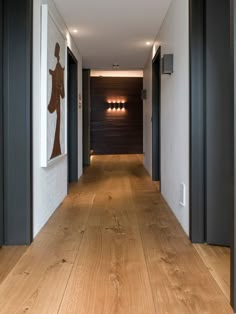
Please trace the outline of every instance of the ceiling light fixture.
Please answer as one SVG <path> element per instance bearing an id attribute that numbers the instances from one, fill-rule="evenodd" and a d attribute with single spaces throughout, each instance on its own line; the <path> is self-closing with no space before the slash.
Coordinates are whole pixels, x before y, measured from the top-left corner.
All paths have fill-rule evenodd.
<path id="1" fill-rule="evenodd" d="M 78 33 L 78 31 L 79 30 L 75 29 L 74 28 L 73 33 Z"/>
<path id="2" fill-rule="evenodd" d="M 147 41 L 149 42 L 146 42 L 146 45 L 149 46 L 151 45 L 151 42 Z"/>

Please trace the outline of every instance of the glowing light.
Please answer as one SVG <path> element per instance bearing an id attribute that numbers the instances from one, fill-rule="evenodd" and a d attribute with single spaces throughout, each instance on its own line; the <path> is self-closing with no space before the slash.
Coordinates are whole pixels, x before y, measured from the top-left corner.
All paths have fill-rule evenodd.
<path id="1" fill-rule="evenodd" d="M 115 98 L 111 99 L 111 98 L 107 100 L 108 105 L 109 103 L 109 108 L 106 110 L 110 112 L 112 111 L 113 112 L 119 112 L 123 111 L 122 112 L 126 111 L 125 104 L 126 104 L 126 100 L 121 98 L 113 99 Z"/>
<path id="2" fill-rule="evenodd" d="M 146 45 L 149 46 L 151 45 L 151 42 L 147 41 L 149 42 L 146 42 Z"/>

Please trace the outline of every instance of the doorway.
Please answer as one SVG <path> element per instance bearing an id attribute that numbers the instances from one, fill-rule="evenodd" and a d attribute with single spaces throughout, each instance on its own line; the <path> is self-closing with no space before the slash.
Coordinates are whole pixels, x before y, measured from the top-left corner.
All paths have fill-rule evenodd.
<path id="1" fill-rule="evenodd" d="M 78 180 L 78 64 L 77 60 L 69 48 L 68 49 L 68 106 L 67 104 L 68 112 L 68 183 L 77 182 Z"/>
<path id="2" fill-rule="evenodd" d="M 190 237 L 193 243 L 203 243 L 220 246 L 231 247 L 231 236 L 230 231 L 232 215 L 234 211 L 234 108 L 231 83 L 233 79 L 230 68 L 231 59 L 230 24 L 230 16 L 231 12 L 230 1 L 212 0 L 190 0 L 190 7 Z M 231 304 L 234 305 L 234 296 L 231 295 Z M 235 283 L 231 281 L 231 294 Z M 231 273 L 235 272 L 232 267 Z"/>
<path id="3" fill-rule="evenodd" d="M 152 109 L 152 163 L 153 167 L 152 172 L 152 177 L 153 181 L 161 181 L 161 155 L 160 151 L 161 147 L 161 48 L 160 46 L 153 60 L 152 69 L 152 102 L 153 100 Z"/>

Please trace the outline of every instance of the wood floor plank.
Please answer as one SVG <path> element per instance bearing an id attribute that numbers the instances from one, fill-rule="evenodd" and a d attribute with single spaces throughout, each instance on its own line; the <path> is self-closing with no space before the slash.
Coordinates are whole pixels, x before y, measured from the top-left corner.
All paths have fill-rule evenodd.
<path id="1" fill-rule="evenodd" d="M 26 251 L 29 248 L 26 246 L 18 246 L 16 247 L 13 246 L 9 247 L 4 247 L 0 248 L 0 284 L 1 284 L 11 271 L 23 255 Z"/>
<path id="2" fill-rule="evenodd" d="M 86 232 L 81 245 L 80 250 L 69 281 L 60 311 L 60 313 L 66 313 L 117 314 L 151 314 L 155 312 L 151 288 L 149 280 L 139 232 L 135 215 L 130 200 L 130 194 L 127 189 L 129 181 L 126 175 L 121 178 L 113 178 L 113 186 L 116 188 L 109 192 L 100 192 L 95 199 L 94 205 L 89 218 Z"/>
<path id="3" fill-rule="evenodd" d="M 134 201 L 136 205 L 136 212 L 139 225 L 151 283 L 156 307 L 158 313 L 187 313 L 233 313 L 228 301 L 223 294 L 204 264 L 173 215 L 162 197 L 153 192 L 153 184 L 147 176 L 144 170 L 140 168 L 140 172 L 139 176 L 135 175 L 130 178 L 133 189 Z"/>
<path id="4" fill-rule="evenodd" d="M 228 301 L 203 261 L 185 234 L 155 185 L 145 171 L 140 156 L 132 155 L 98 156 L 93 158 L 92 166 L 86 169 L 85 174 L 78 183 L 71 186 L 70 193 L 39 235 L 0 285 L 0 313 L 5 314 L 23 313 L 42 314 L 67 313 L 90 314 L 188 314 L 222 314 L 233 313 Z"/>
<path id="5" fill-rule="evenodd" d="M 47 225 L 21 259 L 0 287 L 0 313 L 57 313 L 73 266 L 86 225 L 90 210 L 94 200 L 94 195 L 90 193 L 87 195 L 79 195 L 66 200 L 51 219 Z"/>
<path id="6" fill-rule="evenodd" d="M 225 247 L 211 246 L 212 245 L 202 244 L 195 244 L 194 246 L 197 251 L 214 278 L 223 292 L 227 298 L 230 303 L 230 249 Z"/>

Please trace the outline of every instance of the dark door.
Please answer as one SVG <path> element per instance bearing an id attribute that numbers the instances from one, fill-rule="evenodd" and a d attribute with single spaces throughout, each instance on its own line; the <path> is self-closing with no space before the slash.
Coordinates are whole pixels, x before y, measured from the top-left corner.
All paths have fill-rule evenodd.
<path id="1" fill-rule="evenodd" d="M 3 116 L 2 118 L 3 110 L 3 88 L 2 84 L 3 80 L 3 1 L 0 1 L 0 247 L 2 246 L 3 242 L 3 218 L 4 220 L 3 213 Z"/>
<path id="2" fill-rule="evenodd" d="M 207 0 L 206 3 L 206 99 L 206 240 L 208 244 L 230 245 L 230 217 L 234 204 L 233 190 L 234 182 L 234 164 L 233 160 L 234 152 L 234 127 L 234 111 L 233 104 L 231 100 L 230 88 L 231 84 L 230 73 L 230 1 L 214 0 Z"/>
<path id="3" fill-rule="evenodd" d="M 91 106 L 91 95 L 90 82 L 91 84 L 90 75 L 90 70 L 88 69 L 83 69 L 83 80 L 82 78 L 83 84 L 83 167 L 89 166 L 90 164 L 90 136 L 91 130 L 90 132 Z"/>
<path id="4" fill-rule="evenodd" d="M 69 183 L 78 181 L 78 78 L 77 61 L 72 53 L 68 48 L 68 181 Z"/>
<path id="5" fill-rule="evenodd" d="M 160 181 L 161 177 L 160 164 L 160 123 L 161 119 L 160 118 L 161 106 L 160 101 L 161 97 L 160 93 L 161 87 L 161 48 L 159 48 L 153 61 L 152 70 L 152 91 L 153 95 L 152 100 L 153 98 L 152 113 L 152 145 L 153 149 L 152 154 L 152 163 L 153 167 L 152 174 L 152 179 L 155 181 Z"/>

